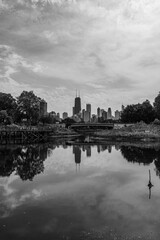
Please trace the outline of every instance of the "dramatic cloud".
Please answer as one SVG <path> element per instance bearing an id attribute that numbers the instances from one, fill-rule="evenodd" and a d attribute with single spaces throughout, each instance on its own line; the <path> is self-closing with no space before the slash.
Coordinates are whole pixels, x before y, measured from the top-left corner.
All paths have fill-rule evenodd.
<path id="1" fill-rule="evenodd" d="M 116 0 L 26 0 L 0 0 L 0 83 L 1 91 L 11 91 L 12 94 L 17 95 L 24 89 L 33 90 L 48 101 L 49 109 L 62 112 L 66 110 L 71 113 L 71 108 L 75 95 L 75 88 L 81 91 L 83 105 L 88 102 L 92 104 L 94 112 L 98 106 L 107 109 L 110 105 L 113 109 L 120 108 L 121 103 L 125 104 L 134 103 L 148 99 L 152 101 L 159 91 L 158 86 L 160 71 L 159 65 L 160 63 L 160 21 L 159 17 L 160 11 L 160 4 L 159 0 Z"/>

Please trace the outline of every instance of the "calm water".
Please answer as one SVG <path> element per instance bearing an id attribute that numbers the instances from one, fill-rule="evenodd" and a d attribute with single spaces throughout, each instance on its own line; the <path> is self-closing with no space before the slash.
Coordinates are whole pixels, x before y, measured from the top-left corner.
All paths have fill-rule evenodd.
<path id="1" fill-rule="evenodd" d="M 0 239 L 4 240 L 8 239 L 17 240 L 45 240 L 84 240 L 105 239 L 109 240 L 160 239 L 160 146 L 156 145 L 139 145 L 131 146 L 114 144 L 98 145 L 73 145 L 69 146 L 64 143 L 62 144 L 51 144 L 24 146 L 0 146 Z M 149 178 L 149 169 L 151 173 L 151 181 L 154 186 L 150 190 L 148 186 Z"/>

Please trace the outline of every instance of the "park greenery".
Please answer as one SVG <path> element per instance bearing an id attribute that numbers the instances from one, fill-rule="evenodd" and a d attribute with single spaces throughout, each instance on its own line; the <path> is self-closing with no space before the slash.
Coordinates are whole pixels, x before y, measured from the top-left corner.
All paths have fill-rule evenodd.
<path id="1" fill-rule="evenodd" d="M 36 125 L 40 123 L 45 124 L 53 124 L 57 121 L 55 118 L 49 115 L 44 116 L 40 116 L 40 103 L 42 100 L 41 98 L 35 95 L 33 91 L 23 91 L 18 97 L 14 98 L 11 94 L 5 93 L 0 92 L 0 124 L 8 125 L 11 124 L 20 124 L 24 123 L 30 125 Z M 143 121 L 148 124 L 152 122 L 160 126 L 160 92 L 155 98 L 153 106 L 148 99 L 142 103 L 127 105 L 124 109 L 121 114 L 121 122 L 126 123 L 135 123 Z M 75 122 L 72 118 L 68 118 L 62 121 L 68 125 L 69 125 Z"/>

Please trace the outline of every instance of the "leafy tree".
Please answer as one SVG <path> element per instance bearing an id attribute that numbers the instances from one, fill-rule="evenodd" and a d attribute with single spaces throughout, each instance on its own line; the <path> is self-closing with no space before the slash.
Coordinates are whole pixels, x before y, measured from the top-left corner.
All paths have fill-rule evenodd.
<path id="1" fill-rule="evenodd" d="M 150 123 L 150 122 L 154 121 L 155 117 L 155 111 L 153 107 L 148 100 L 147 100 L 140 104 L 141 103 L 136 104 L 128 105 L 124 110 L 122 113 L 121 117 L 121 121 L 127 123 L 133 123 L 143 121 L 146 123 Z"/>
<path id="2" fill-rule="evenodd" d="M 0 124 L 2 124 L 7 125 L 12 123 L 12 117 L 8 116 L 7 111 L 5 110 L 1 110 L 0 113 Z"/>
<path id="3" fill-rule="evenodd" d="M 39 108 L 40 102 L 42 99 L 36 96 L 33 92 L 34 91 L 23 91 L 19 97 L 17 99 L 17 115 L 16 113 L 17 118 L 17 122 L 21 122 L 24 119 L 26 119 L 29 124 L 37 124 L 39 119 Z"/>
<path id="4" fill-rule="evenodd" d="M 155 112 L 159 120 L 160 118 L 160 91 L 159 93 L 155 99 L 153 104 L 154 106 Z"/>
<path id="5" fill-rule="evenodd" d="M 71 125 L 77 122 L 73 119 L 68 117 L 68 118 L 65 119 L 61 122 L 65 123 L 67 128 Z"/>
<path id="6" fill-rule="evenodd" d="M 11 94 L 9 94 L 0 92 L 0 111 L 2 110 L 6 110 L 8 115 L 13 117 L 15 115 L 15 111 L 17 106 L 16 102 L 16 98 L 15 100 Z"/>
<path id="7" fill-rule="evenodd" d="M 56 118 L 53 117 L 49 115 L 44 116 L 40 117 L 39 121 L 43 123 L 43 125 L 46 124 L 53 124 L 57 122 Z"/>

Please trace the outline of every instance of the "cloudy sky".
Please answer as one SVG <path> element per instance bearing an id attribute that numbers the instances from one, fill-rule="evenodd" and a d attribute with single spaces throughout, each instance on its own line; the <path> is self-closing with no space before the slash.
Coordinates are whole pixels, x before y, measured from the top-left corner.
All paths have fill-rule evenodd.
<path id="1" fill-rule="evenodd" d="M 142 101 L 148 99 L 152 102 L 159 92 L 160 66 L 160 0 L 43 0 L 0 0 L 0 91 L 5 92 L 10 92 L 13 96 L 17 96 L 24 90 L 32 90 L 39 96 L 45 99 L 48 103 L 49 110 L 54 110 L 61 113 L 67 111 L 71 114 L 76 89 L 81 90 L 82 108 L 88 102 L 92 104 L 92 108 L 95 113 L 97 106 L 106 109 L 111 106 L 113 110 L 120 109 L 122 103 L 125 105 Z"/>

